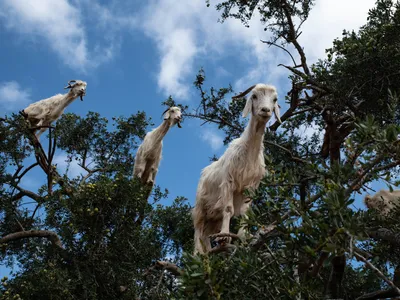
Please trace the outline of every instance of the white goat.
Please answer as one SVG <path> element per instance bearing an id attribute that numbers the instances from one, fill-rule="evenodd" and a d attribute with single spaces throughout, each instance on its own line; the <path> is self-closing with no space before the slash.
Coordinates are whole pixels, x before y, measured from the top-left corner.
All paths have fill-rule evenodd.
<path id="1" fill-rule="evenodd" d="M 393 192 L 383 189 L 378 192 L 372 196 L 370 195 L 365 196 L 364 201 L 365 205 L 370 209 L 375 209 L 381 215 L 385 217 L 394 209 L 400 207 L 400 190 L 393 190 Z"/>
<path id="2" fill-rule="evenodd" d="M 281 123 L 279 106 L 277 102 L 277 91 L 272 85 L 258 84 L 249 88 L 232 99 L 242 98 L 252 90 L 252 94 L 248 98 L 243 113 L 244 118 L 251 112 L 251 118 L 246 128 L 240 137 L 232 141 L 227 149 L 220 159 L 203 169 L 198 186 L 195 206 L 192 212 L 195 232 L 195 252 L 204 253 L 211 250 L 209 236 L 216 233 L 229 233 L 230 220 L 233 215 L 244 215 L 251 204 L 251 200 L 243 195 L 244 189 L 257 189 L 261 180 L 265 175 L 264 148 L 263 141 L 265 130 L 265 126 L 274 112 L 277 119 Z M 217 238 L 218 241 L 230 242 L 230 238 Z"/>
<path id="3" fill-rule="evenodd" d="M 69 80 L 68 85 L 63 89 L 70 89 L 69 93 L 63 94 L 58 94 L 46 99 L 41 100 L 37 102 L 31 104 L 26 108 L 21 111 L 22 115 L 29 121 L 31 127 L 50 126 L 50 124 L 59 118 L 63 113 L 65 108 L 70 104 L 78 97 L 83 101 L 83 96 L 86 96 L 86 91 L 87 83 L 83 81 L 79 80 Z M 48 128 L 40 128 L 40 132 L 36 135 L 39 140 L 40 135 Z M 38 128 L 34 130 L 37 132 Z"/>
<path id="4" fill-rule="evenodd" d="M 178 107 L 169 107 L 164 113 L 164 120 L 162 124 L 150 132 L 147 133 L 136 154 L 133 176 L 139 178 L 143 184 L 147 184 L 154 185 L 156 175 L 158 171 L 158 167 L 162 156 L 162 150 L 163 144 L 162 140 L 170 128 L 177 124 L 180 129 L 181 127 L 180 123 L 181 119 L 181 109 Z"/>

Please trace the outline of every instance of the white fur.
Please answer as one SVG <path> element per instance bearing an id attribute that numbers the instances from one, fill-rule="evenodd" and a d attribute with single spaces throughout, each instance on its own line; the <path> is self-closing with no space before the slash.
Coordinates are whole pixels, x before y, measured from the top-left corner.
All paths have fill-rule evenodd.
<path id="1" fill-rule="evenodd" d="M 266 124 L 274 112 L 279 121 L 280 115 L 277 99 L 277 93 L 275 87 L 263 84 L 257 84 L 248 98 L 243 113 L 244 118 L 251 112 L 251 118 L 246 128 L 240 137 L 232 141 L 227 149 L 220 159 L 203 169 L 198 186 L 195 205 L 192 214 L 195 232 L 195 252 L 205 253 L 211 249 L 209 235 L 217 233 L 229 233 L 230 218 L 234 215 L 244 215 L 251 204 L 251 200 L 243 195 L 244 189 L 257 189 L 261 180 L 265 175 L 264 149 L 263 141 Z"/>
<path id="2" fill-rule="evenodd" d="M 179 107 L 171 107 L 164 113 L 164 120 L 162 124 L 150 132 L 147 133 L 136 154 L 133 175 L 134 176 L 139 178 L 143 184 L 154 184 L 156 175 L 158 171 L 158 167 L 161 160 L 163 143 L 162 140 L 171 127 L 178 123 L 178 127 L 181 119 L 181 111 Z"/>
<path id="3" fill-rule="evenodd" d="M 58 94 L 46 99 L 41 100 L 37 102 L 31 104 L 21 112 L 26 115 L 26 118 L 29 122 L 31 127 L 49 126 L 63 114 L 65 108 L 77 98 L 77 97 L 85 95 L 86 91 L 87 83 L 80 80 L 76 80 L 72 85 L 68 84 L 66 88 L 70 88 L 69 92 L 65 94 Z M 40 136 L 47 128 L 40 128 L 36 138 L 39 138 Z"/>
<path id="4" fill-rule="evenodd" d="M 386 216 L 395 208 L 400 206 L 400 190 L 393 190 L 393 192 L 383 189 L 378 192 L 372 196 L 370 195 L 365 196 L 364 201 L 365 205 L 370 209 L 374 209 L 379 212 L 382 216 Z"/>

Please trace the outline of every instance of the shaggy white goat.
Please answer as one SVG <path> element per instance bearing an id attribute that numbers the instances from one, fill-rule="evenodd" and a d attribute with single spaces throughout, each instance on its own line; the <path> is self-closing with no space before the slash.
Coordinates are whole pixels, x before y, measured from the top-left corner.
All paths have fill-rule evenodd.
<path id="1" fill-rule="evenodd" d="M 246 128 L 240 137 L 232 141 L 227 149 L 220 159 L 203 169 L 197 190 L 195 207 L 192 212 L 195 232 L 195 252 L 205 253 L 211 250 L 209 236 L 216 233 L 229 233 L 230 218 L 234 215 L 244 215 L 251 204 L 251 199 L 243 195 L 244 189 L 257 189 L 261 180 L 265 176 L 264 148 L 263 141 L 266 123 L 270 120 L 273 111 L 279 123 L 281 122 L 279 106 L 277 102 L 277 91 L 272 85 L 258 84 L 249 88 L 244 92 L 234 97 L 233 99 L 242 98 L 251 91 L 251 96 L 248 97 L 243 113 L 244 118 L 251 112 L 251 118 Z M 230 238 L 219 238 L 216 240 L 230 242 Z"/>
<path id="2" fill-rule="evenodd" d="M 164 113 L 164 120 L 162 124 L 150 132 L 147 133 L 136 154 L 133 175 L 139 178 L 143 184 L 154 184 L 156 175 L 158 171 L 158 167 L 162 156 L 162 148 L 163 144 L 162 140 L 170 128 L 177 124 L 180 129 L 181 127 L 180 123 L 181 119 L 181 109 L 178 107 L 169 107 Z"/>
<path id="3" fill-rule="evenodd" d="M 370 209 L 374 209 L 378 211 L 381 216 L 387 216 L 395 207 L 399 208 L 400 204 L 400 190 L 393 190 L 393 192 L 386 190 L 382 189 L 373 196 L 369 195 L 365 195 L 364 201 L 365 205 Z"/>
<path id="4" fill-rule="evenodd" d="M 63 89 L 70 89 L 69 93 L 63 94 L 58 94 L 46 99 L 41 100 L 37 102 L 31 104 L 26 108 L 21 111 L 22 115 L 29 121 L 31 127 L 50 126 L 50 124 L 59 118 L 63 113 L 65 108 L 70 104 L 78 97 L 83 101 L 83 97 L 86 93 L 87 83 L 83 81 L 79 80 L 69 80 L 68 85 Z M 48 128 L 40 128 L 37 137 L 39 140 L 40 135 Z M 38 128 L 34 131 L 37 132 Z"/>

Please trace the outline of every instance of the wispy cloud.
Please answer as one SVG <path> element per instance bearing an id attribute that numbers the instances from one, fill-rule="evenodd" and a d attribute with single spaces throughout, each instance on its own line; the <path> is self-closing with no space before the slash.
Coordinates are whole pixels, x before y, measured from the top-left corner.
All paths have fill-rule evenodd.
<path id="1" fill-rule="evenodd" d="M 108 8 L 102 6 L 96 2 L 83 0 L 78 7 L 76 2 L 68 0 L 59 0 L 55 1 L 51 0 L 32 1 L 16 0 L 4 0 L 0 2 L 0 21 L 3 21 L 6 29 L 18 32 L 28 39 L 53 50 L 61 59 L 65 64 L 75 70 L 86 73 L 90 68 L 94 68 L 112 59 L 119 46 L 112 34 L 107 34 L 123 27 L 129 27 L 133 26 L 134 22 L 132 18 L 116 15 Z M 97 17 L 96 23 L 101 29 L 102 38 L 96 39 L 96 43 L 89 43 L 87 23 L 91 18 L 85 18 L 84 12 L 90 4 L 90 17 L 94 12 Z"/>
<path id="2" fill-rule="evenodd" d="M 70 161 L 68 157 L 65 153 L 61 153 L 59 154 L 54 156 L 53 160 L 53 164 L 56 164 L 58 169 L 62 172 L 60 173 L 63 174 L 67 173 L 67 174 L 70 178 L 74 178 L 81 175 L 82 174 L 87 174 L 87 173 L 84 169 L 79 166 L 77 161 L 75 160 Z"/>
<path id="3" fill-rule="evenodd" d="M 14 81 L 9 81 L 7 82 L 0 83 L 0 106 L 4 108 L 7 111 L 11 111 L 18 107 L 22 109 L 24 105 L 28 104 L 30 101 L 30 97 L 31 97 L 29 89 L 23 89 L 18 82 Z"/>
<path id="4" fill-rule="evenodd" d="M 204 129 L 201 135 L 201 139 L 209 144 L 213 151 L 216 151 L 220 149 L 223 145 L 223 138 L 216 133 L 216 132 L 211 129 Z"/>
<path id="5" fill-rule="evenodd" d="M 217 22 L 220 14 L 213 7 L 207 8 L 203 0 L 182 1 L 178 6 L 174 0 L 151 0 L 147 6 L 143 15 L 142 22 L 144 30 L 148 37 L 154 40 L 160 53 L 160 65 L 157 78 L 159 88 L 167 95 L 171 94 L 179 98 L 187 98 L 189 94 L 189 89 L 195 73 L 200 66 L 196 65 L 201 59 L 216 60 L 230 56 L 237 63 L 246 63 L 247 67 L 241 69 L 241 73 L 235 74 L 236 79 L 234 83 L 235 90 L 241 90 L 255 83 L 262 82 L 279 85 L 285 80 L 289 72 L 281 67 L 276 67 L 280 63 L 289 63 L 290 59 L 288 55 L 279 49 L 273 47 L 269 48 L 259 40 L 268 40 L 269 34 L 264 31 L 264 26 L 260 23 L 258 12 L 254 13 L 253 18 L 250 22 L 250 28 L 246 28 L 237 20 L 230 19 L 221 24 Z M 353 0 L 351 4 L 345 0 L 339 0 L 340 4 L 327 0 L 320 0 L 316 5 L 304 27 L 301 41 L 311 62 L 324 55 L 324 49 L 330 47 L 332 40 L 341 33 L 343 28 L 357 28 L 365 23 L 368 9 L 373 6 L 374 0 Z M 354 17 L 354 8 L 359 12 Z M 240 56 L 236 55 L 239 50 Z"/>

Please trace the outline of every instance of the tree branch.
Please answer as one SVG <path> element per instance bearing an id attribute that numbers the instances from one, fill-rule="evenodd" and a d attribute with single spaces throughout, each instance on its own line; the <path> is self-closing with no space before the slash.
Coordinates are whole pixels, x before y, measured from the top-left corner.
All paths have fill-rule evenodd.
<path id="1" fill-rule="evenodd" d="M 380 228 L 376 230 L 368 230 L 367 232 L 368 236 L 374 239 L 383 240 L 390 243 L 395 246 L 400 246 L 400 233 L 396 233 L 389 229 L 385 228 Z"/>
<path id="2" fill-rule="evenodd" d="M 55 232 L 50 231 L 46 230 L 31 230 L 29 231 L 22 231 L 9 234 L 5 236 L 0 239 L 0 244 L 9 243 L 7 242 L 28 238 L 39 237 L 48 239 L 53 245 L 54 246 L 59 249 L 65 251 L 65 250 L 62 245 L 61 241 Z"/>
<path id="3" fill-rule="evenodd" d="M 171 273 L 176 276 L 182 276 L 184 273 L 184 271 L 182 270 L 176 265 L 170 262 L 164 261 L 157 261 L 154 266 L 150 267 L 146 273 L 144 274 L 146 274 L 151 270 L 156 269 L 160 269 L 169 271 Z"/>
<path id="4" fill-rule="evenodd" d="M 357 252 L 357 250 L 354 251 L 354 256 L 359 260 L 360 260 L 365 263 L 366 266 L 372 270 L 382 279 L 387 283 L 396 291 L 397 295 L 400 295 L 400 291 L 398 287 L 389 279 L 377 268 L 365 258 Z"/>

